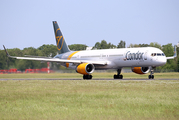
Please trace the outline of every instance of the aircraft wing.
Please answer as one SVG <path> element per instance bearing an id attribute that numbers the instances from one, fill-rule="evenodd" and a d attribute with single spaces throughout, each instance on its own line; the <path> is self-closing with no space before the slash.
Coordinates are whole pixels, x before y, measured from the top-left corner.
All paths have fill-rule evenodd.
<path id="1" fill-rule="evenodd" d="M 86 63 L 90 63 L 100 65 L 107 65 L 107 61 L 98 61 L 84 60 L 69 60 L 65 59 L 53 58 L 49 58 L 45 57 L 47 58 L 42 57 L 42 58 L 35 56 L 37 57 L 24 57 L 10 56 L 6 49 L 4 45 L 3 46 L 7 56 L 11 58 L 21 59 L 26 60 L 32 60 L 39 61 L 50 62 L 54 62 L 69 63 L 73 63 L 77 64 Z"/>

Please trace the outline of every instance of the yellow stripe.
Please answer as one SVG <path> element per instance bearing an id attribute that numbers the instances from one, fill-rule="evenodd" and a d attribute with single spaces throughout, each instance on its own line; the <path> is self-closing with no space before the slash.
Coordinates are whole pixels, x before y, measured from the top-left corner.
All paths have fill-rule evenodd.
<path id="1" fill-rule="evenodd" d="M 74 52 L 68 56 L 67 60 L 70 60 L 73 55 L 79 52 L 80 51 L 76 51 Z M 66 63 L 66 67 L 69 67 L 69 63 Z"/>

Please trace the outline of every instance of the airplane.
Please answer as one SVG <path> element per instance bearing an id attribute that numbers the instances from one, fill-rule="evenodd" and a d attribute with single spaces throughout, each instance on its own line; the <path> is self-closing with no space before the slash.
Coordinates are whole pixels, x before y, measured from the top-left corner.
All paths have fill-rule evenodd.
<path id="1" fill-rule="evenodd" d="M 10 56 L 6 49 L 4 45 L 3 46 L 7 56 L 12 58 L 28 60 L 33 60 L 45 62 L 56 62 L 68 68 L 75 69 L 77 73 L 83 74 L 83 79 L 92 79 L 92 73 L 96 70 L 102 70 L 113 69 L 117 70 L 117 74 L 114 75 L 114 79 L 123 79 L 123 75 L 121 73 L 122 68 L 127 67 L 131 67 L 132 71 L 133 72 L 139 74 L 145 74 L 149 72 L 150 72 L 149 79 L 154 79 L 153 70 L 155 68 L 159 66 L 165 65 L 167 61 L 167 59 L 174 59 L 177 55 L 176 50 L 176 46 L 174 46 L 174 55 L 170 57 L 166 57 L 165 55 L 160 49 L 152 47 L 130 48 L 107 49 L 91 50 L 75 51 L 71 51 L 68 46 L 57 23 L 57 21 L 52 21 L 54 29 L 57 47 L 58 52 L 59 54 L 52 58 L 42 57 L 36 56 L 38 57 L 32 56 L 28 57 L 26 56 L 24 57 Z"/>

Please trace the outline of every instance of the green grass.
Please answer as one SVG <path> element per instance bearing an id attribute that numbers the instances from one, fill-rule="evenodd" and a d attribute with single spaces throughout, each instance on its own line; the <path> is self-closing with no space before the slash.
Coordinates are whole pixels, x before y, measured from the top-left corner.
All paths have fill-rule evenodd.
<path id="1" fill-rule="evenodd" d="M 160 119 L 164 120 L 173 119 L 179 119 L 179 80 L 150 80 L 136 81 L 130 80 L 126 81 L 120 80 L 57 80 L 33 80 L 10 80 L 0 81 L 0 119 L 57 119 L 114 119 Z M 74 76 L 81 79 L 81 75 L 75 74 L 69 74 L 65 73 L 65 75 L 53 73 L 54 74 L 27 74 L 20 76 L 18 74 L 14 74 L 16 78 L 28 78 L 33 75 L 35 78 L 39 77 L 41 78 L 45 76 L 51 78 L 49 76 L 66 78 L 66 76 Z M 111 78 L 112 73 L 95 73 L 97 78 L 104 74 L 103 76 Z M 155 76 L 174 76 L 173 74 L 179 75 L 177 73 L 169 73 L 162 75 L 161 73 Z M 135 75 L 127 73 L 128 74 L 124 74 L 127 78 L 135 77 Z M 11 77 L 6 77 L 7 78 L 13 78 Z M 1 76 L 1 78 L 5 78 Z"/>

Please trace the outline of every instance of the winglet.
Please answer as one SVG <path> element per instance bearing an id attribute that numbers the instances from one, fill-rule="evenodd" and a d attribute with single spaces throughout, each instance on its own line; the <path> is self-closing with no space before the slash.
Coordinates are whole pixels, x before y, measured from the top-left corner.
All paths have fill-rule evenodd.
<path id="1" fill-rule="evenodd" d="M 172 57 L 177 57 L 176 45 L 175 47 L 174 45 L 174 56 Z"/>
<path id="2" fill-rule="evenodd" d="M 176 45 L 174 45 L 174 55 L 171 57 L 167 57 L 167 59 L 175 59 L 173 58 L 177 57 Z"/>
<path id="3" fill-rule="evenodd" d="M 4 45 L 3 46 L 7 56 L 10 57 L 10 56 L 6 49 Z"/>

